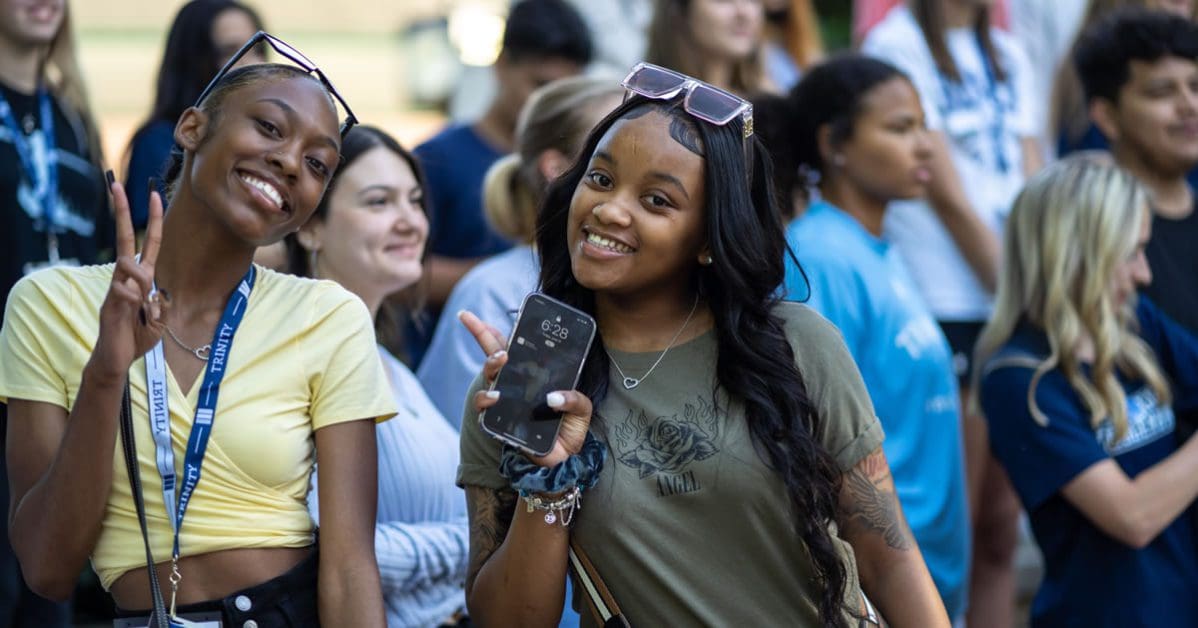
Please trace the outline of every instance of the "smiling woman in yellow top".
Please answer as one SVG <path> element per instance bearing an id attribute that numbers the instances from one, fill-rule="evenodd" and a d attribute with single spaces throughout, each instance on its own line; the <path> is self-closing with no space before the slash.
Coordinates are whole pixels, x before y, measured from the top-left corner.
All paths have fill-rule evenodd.
<path id="1" fill-rule="evenodd" d="M 128 377 L 150 540 L 160 581 L 167 587 L 175 536 L 167 507 L 179 496 L 179 610 L 217 610 L 227 625 L 318 625 L 383 626 L 383 607 L 373 548 L 376 482 L 374 421 L 394 415 L 394 403 L 377 355 L 370 314 L 360 300 L 335 284 L 281 275 L 251 264 L 254 250 L 298 229 L 315 209 L 339 160 L 340 134 L 330 85 L 295 67 L 263 64 L 232 70 L 217 82 L 209 96 L 183 114 L 174 133 L 183 155 L 176 165 L 168 217 L 154 194 L 146 246 L 137 259 L 124 189 L 112 184 L 118 227 L 118 258 L 115 265 L 50 269 L 27 277 L 11 293 L 0 338 L 0 396 L 9 406 L 8 461 L 12 493 L 11 536 L 26 579 L 38 594 L 65 599 L 88 556 L 120 609 L 146 609 L 152 605 L 141 535 L 117 436 L 122 393 Z M 147 390 L 165 390 L 171 447 L 156 448 Z M 321 553 L 317 561 L 314 525 L 306 510 L 308 480 L 316 457 L 320 457 Z M 212 427 L 198 484 L 188 483 L 195 447 L 208 421 Z M 157 356 L 166 358 L 160 372 L 145 365 Z M 173 471 L 178 478 L 175 492 L 163 478 Z M 163 453 L 175 461 L 160 472 Z"/>

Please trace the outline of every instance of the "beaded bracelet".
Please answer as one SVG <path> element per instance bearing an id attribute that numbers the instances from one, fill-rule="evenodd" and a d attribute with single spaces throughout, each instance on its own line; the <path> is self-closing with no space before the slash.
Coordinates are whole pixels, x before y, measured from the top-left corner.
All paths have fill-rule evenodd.
<path id="1" fill-rule="evenodd" d="M 520 451 L 508 445 L 504 446 L 499 468 L 500 473 L 511 482 L 511 487 L 523 496 L 553 494 L 559 494 L 574 488 L 585 490 L 591 488 L 597 481 L 607 456 L 607 446 L 588 432 L 584 445 L 579 453 L 571 456 L 553 467 L 542 467 L 532 462 Z"/>

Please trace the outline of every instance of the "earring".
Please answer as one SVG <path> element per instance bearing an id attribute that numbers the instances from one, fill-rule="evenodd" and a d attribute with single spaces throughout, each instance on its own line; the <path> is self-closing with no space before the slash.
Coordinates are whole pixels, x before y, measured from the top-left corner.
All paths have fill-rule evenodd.
<path id="1" fill-rule="evenodd" d="M 704 266 L 711 266 L 714 261 L 713 257 L 709 254 L 700 258 L 700 264 Z"/>
<path id="2" fill-rule="evenodd" d="M 308 274 L 313 278 L 319 278 L 317 274 L 318 250 L 314 248 L 309 250 L 308 263 Z"/>

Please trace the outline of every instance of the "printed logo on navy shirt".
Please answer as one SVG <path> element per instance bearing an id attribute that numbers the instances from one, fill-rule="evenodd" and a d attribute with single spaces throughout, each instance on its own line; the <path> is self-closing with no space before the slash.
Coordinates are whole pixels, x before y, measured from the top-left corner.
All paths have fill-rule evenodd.
<path id="1" fill-rule="evenodd" d="M 1122 441 L 1114 442 L 1114 429 L 1109 419 L 1104 420 L 1096 432 L 1097 440 L 1111 456 L 1117 456 L 1137 449 L 1173 433 L 1175 425 L 1175 417 L 1171 407 L 1160 404 L 1154 392 L 1149 387 L 1144 387 L 1127 397 L 1128 421 L 1127 431 Z"/>
<path id="2" fill-rule="evenodd" d="M 37 128 L 33 133 L 27 136 L 35 169 L 39 172 L 45 172 L 51 149 L 56 151 L 60 172 L 65 169 L 74 171 L 86 177 L 90 177 L 91 164 L 78 156 L 61 149 L 53 149 L 42 130 Z M 74 204 L 71 199 L 59 193 L 56 199 L 53 218 L 55 224 L 82 237 L 92 237 L 95 232 L 95 219 Z M 17 189 L 17 204 L 33 223 L 42 219 L 43 206 L 36 190 L 25 177 L 20 177 Z M 10 131 L 0 126 L 0 143 L 13 145 L 13 137 Z"/>

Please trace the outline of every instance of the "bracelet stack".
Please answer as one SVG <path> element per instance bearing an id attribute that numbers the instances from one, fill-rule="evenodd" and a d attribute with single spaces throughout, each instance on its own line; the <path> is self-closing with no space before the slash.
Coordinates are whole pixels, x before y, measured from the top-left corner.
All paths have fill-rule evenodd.
<path id="1" fill-rule="evenodd" d="M 509 480 L 513 489 L 524 499 L 529 512 L 536 510 L 545 511 L 545 522 L 551 525 L 560 521 L 563 526 L 568 526 L 573 521 L 575 511 L 581 508 L 581 492 L 594 486 L 604 465 L 607 453 L 606 445 L 588 433 L 581 451 L 553 467 L 541 467 L 532 462 L 518 450 L 509 446 L 504 446 L 499 469 L 501 474 Z"/>
<path id="2" fill-rule="evenodd" d="M 527 508 L 527 512 L 531 513 L 535 510 L 545 510 L 544 520 L 548 525 L 552 525 L 560 519 L 563 527 L 569 526 L 573 521 L 575 510 L 581 510 L 581 503 L 582 489 L 575 486 L 559 499 L 551 501 L 536 495 L 527 495 L 523 496 Z"/>

